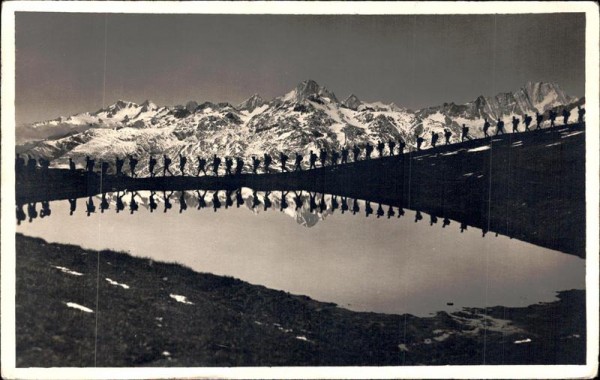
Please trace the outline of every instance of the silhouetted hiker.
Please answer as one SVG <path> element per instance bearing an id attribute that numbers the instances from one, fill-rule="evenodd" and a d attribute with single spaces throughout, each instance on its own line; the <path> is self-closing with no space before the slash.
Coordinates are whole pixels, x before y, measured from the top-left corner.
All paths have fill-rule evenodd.
<path id="1" fill-rule="evenodd" d="M 266 191 L 264 197 L 264 210 L 267 211 L 267 209 L 271 208 L 272 204 L 271 200 L 269 199 L 270 191 Z"/>
<path id="2" fill-rule="evenodd" d="M 281 193 L 281 200 L 280 207 L 280 211 L 282 211 L 288 207 L 289 206 L 286 198 L 288 193 L 283 191 Z"/>
<path id="3" fill-rule="evenodd" d="M 185 174 L 185 167 L 187 162 L 187 158 L 180 153 L 179 156 L 179 166 L 181 174 L 181 176 L 184 176 Z"/>
<path id="4" fill-rule="evenodd" d="M 486 117 L 484 120 L 485 120 L 483 128 L 484 136 L 489 138 L 488 131 L 491 125 L 490 124 Z"/>
<path id="5" fill-rule="evenodd" d="M 371 153 L 372 153 L 374 149 L 375 148 L 368 143 L 367 143 L 365 147 L 365 157 L 366 159 L 370 159 L 371 157 Z"/>
<path id="6" fill-rule="evenodd" d="M 198 165 L 197 176 L 199 176 L 201 171 L 202 173 L 203 171 L 204 175 L 207 175 L 206 168 L 207 161 L 206 159 L 199 156 L 197 157 Z"/>
<path id="7" fill-rule="evenodd" d="M 95 163 L 95 161 L 88 156 L 86 156 L 86 169 L 88 173 L 92 173 L 94 169 Z M 30 160 L 31 162 L 31 159 Z"/>
<path id="8" fill-rule="evenodd" d="M 309 169 L 316 169 L 316 162 L 318 157 L 311 149 L 309 157 Z"/>
<path id="9" fill-rule="evenodd" d="M 166 191 L 163 191 L 164 212 L 165 213 L 172 208 L 172 205 L 170 201 L 170 198 L 173 193 L 173 191 L 172 191 L 167 195 Z"/>
<path id="10" fill-rule="evenodd" d="M 358 161 L 360 156 L 361 150 L 355 143 L 352 149 L 353 155 L 353 162 L 357 162 Z"/>
<path id="11" fill-rule="evenodd" d="M 263 159 L 264 157 L 264 163 L 263 163 L 265 171 L 265 173 L 271 173 L 270 166 L 272 162 L 272 158 L 268 153 L 264 153 Z"/>
<path id="12" fill-rule="evenodd" d="M 437 141 L 439 137 L 438 133 L 432 131 L 431 134 L 431 144 L 434 149 L 436 147 Z"/>
<path id="13" fill-rule="evenodd" d="M 48 175 L 49 169 L 50 161 L 45 159 L 46 158 L 39 158 L 40 167 L 42 176 L 44 176 L 44 177 Z"/>
<path id="14" fill-rule="evenodd" d="M 332 163 L 333 166 L 337 166 L 339 158 L 339 153 L 337 151 L 333 150 L 331 159 Z"/>
<path id="15" fill-rule="evenodd" d="M 260 159 L 259 159 L 254 156 L 252 156 L 253 166 L 253 174 L 257 174 L 257 171 L 259 167 L 260 163 Z"/>
<path id="16" fill-rule="evenodd" d="M 394 155 L 394 151 L 396 144 L 397 143 L 393 140 L 391 138 L 388 142 L 389 154 L 389 156 L 393 156 Z"/>
<path id="17" fill-rule="evenodd" d="M 286 163 L 289 158 L 290 157 L 285 154 L 286 153 L 280 152 L 280 158 L 279 156 L 281 168 L 281 172 L 287 172 L 288 170 L 286 166 Z"/>
<path id="18" fill-rule="evenodd" d="M 421 145 L 423 144 L 424 140 L 421 136 L 418 136 L 417 139 L 417 151 L 420 151 L 421 149 Z"/>
<path id="19" fill-rule="evenodd" d="M 377 218 L 381 218 L 379 217 L 384 216 L 385 213 L 381 203 L 380 202 L 378 208 L 376 212 Z"/>
<path id="20" fill-rule="evenodd" d="M 68 199 L 70 206 L 70 215 L 74 215 L 72 214 L 76 211 L 77 205 L 77 199 L 75 198 L 72 198 Z"/>
<path id="21" fill-rule="evenodd" d="M 450 220 L 446 217 L 445 219 L 444 217 L 442 228 L 444 228 L 450 224 Z"/>
<path id="22" fill-rule="evenodd" d="M 538 112 L 536 112 L 536 130 L 542 129 L 541 128 L 541 124 L 543 121 L 543 114 L 541 114 Z"/>
<path id="23" fill-rule="evenodd" d="M 337 201 L 337 197 L 336 195 L 332 195 L 331 200 L 331 210 L 332 212 L 339 208 L 339 205 Z"/>
<path id="24" fill-rule="evenodd" d="M 557 116 L 557 114 L 554 110 L 550 110 L 549 115 L 549 119 L 551 123 L 550 122 L 550 127 L 554 127 L 555 125 L 555 120 Z"/>
<path id="25" fill-rule="evenodd" d="M 172 177 L 173 175 L 173 174 L 170 169 L 171 160 L 168 156 L 164 155 L 163 156 L 163 177 L 166 176 L 167 171 Z"/>
<path id="26" fill-rule="evenodd" d="M 438 219 L 436 218 L 438 217 L 432 214 L 430 214 L 430 226 L 433 226 L 433 224 L 437 224 Z"/>
<path id="27" fill-rule="evenodd" d="M 464 142 L 465 139 L 469 139 L 468 132 L 469 134 L 469 127 L 468 127 L 464 124 L 463 123 L 462 128 L 461 142 Z"/>
<path id="28" fill-rule="evenodd" d="M 379 157 L 383 157 L 383 153 L 385 148 L 385 144 L 383 142 L 379 140 L 377 145 L 377 149 L 379 154 Z"/>
<path id="29" fill-rule="evenodd" d="M 91 196 L 89 196 L 88 200 L 86 203 L 86 208 L 87 216 L 89 217 L 91 213 L 95 213 L 96 208 L 93 201 L 93 197 Z"/>
<path id="30" fill-rule="evenodd" d="M 151 155 L 149 159 L 149 171 L 150 177 L 154 177 L 155 175 L 154 170 L 157 163 L 157 160 Z"/>
<path id="31" fill-rule="evenodd" d="M 423 219 L 423 217 L 420 211 L 416 211 L 415 218 L 415 223 L 416 223 L 421 220 Z"/>
<path id="32" fill-rule="evenodd" d="M 402 155 L 404 152 L 404 148 L 405 150 L 406 145 L 405 141 L 402 139 L 400 139 L 399 142 L 399 155 Z"/>
<path id="33" fill-rule="evenodd" d="M 325 195 L 323 194 L 321 194 L 321 200 L 320 198 L 319 208 L 321 214 L 327 210 L 327 206 L 325 200 Z"/>
<path id="34" fill-rule="evenodd" d="M 365 216 L 368 217 L 369 217 L 369 215 L 373 214 L 373 210 L 371 206 L 370 201 L 365 201 Z"/>
<path id="35" fill-rule="evenodd" d="M 115 159 L 116 175 L 119 176 L 123 174 L 122 171 L 122 170 L 124 163 L 124 159 L 121 159 L 117 156 Z"/>
<path id="36" fill-rule="evenodd" d="M 102 163 L 101 161 L 101 173 L 102 177 L 106 177 L 109 167 L 109 166 L 108 162 L 103 161 Z"/>
<path id="37" fill-rule="evenodd" d="M 131 192 L 130 205 L 129 203 L 130 214 L 132 214 L 137 211 L 138 211 L 139 207 L 139 206 L 135 198 L 138 194 L 134 191 L 135 192 Z"/>
<path id="38" fill-rule="evenodd" d="M 512 118 L 512 133 L 518 133 L 518 126 L 520 122 L 520 120 L 514 116 Z"/>
<path id="39" fill-rule="evenodd" d="M 585 108 L 581 108 L 581 106 L 577 106 L 578 110 L 578 123 L 582 123 L 584 122 Z"/>
<path id="40" fill-rule="evenodd" d="M 353 202 L 352 212 L 353 214 L 354 215 L 359 212 L 360 212 L 360 208 L 357 199 L 354 199 Z"/>
<path id="41" fill-rule="evenodd" d="M 341 164 L 347 164 L 348 160 L 349 151 L 347 147 L 343 147 L 341 150 Z"/>
<path id="42" fill-rule="evenodd" d="M 231 190 L 226 190 L 225 193 L 225 208 L 227 209 L 234 204 L 231 198 L 232 192 Z"/>
<path id="43" fill-rule="evenodd" d="M 395 212 L 392 206 L 390 205 L 387 212 L 387 218 L 389 219 L 394 216 L 395 216 Z"/>
<path id="44" fill-rule="evenodd" d="M 322 148 L 320 151 L 319 159 L 321 164 L 321 167 L 325 167 L 328 154 L 327 153 L 326 149 Z"/>
<path id="45" fill-rule="evenodd" d="M 240 157 L 236 157 L 236 163 L 235 174 L 238 175 L 242 174 L 242 171 L 244 166 L 244 162 L 242 158 Z"/>
<path id="46" fill-rule="evenodd" d="M 213 211 L 217 213 L 217 209 L 221 208 L 221 202 L 219 198 L 219 192 L 218 190 L 213 193 L 213 197 L 212 201 L 213 205 Z"/>
<path id="47" fill-rule="evenodd" d="M 503 121 L 500 119 L 498 119 L 497 124 L 496 131 L 496 135 L 501 134 L 499 133 L 505 134 L 504 127 L 504 121 Z"/>
<path id="48" fill-rule="evenodd" d="M 461 233 L 463 233 L 466 229 L 467 231 L 467 224 L 465 222 L 461 222 L 460 229 Z"/>
<path id="49" fill-rule="evenodd" d="M 244 204 L 244 200 L 242 196 L 242 193 L 240 188 L 239 187 L 236 191 L 236 207 L 238 208 L 242 205 Z"/>
<path id="50" fill-rule="evenodd" d="M 303 156 L 296 152 L 295 161 L 294 171 L 300 171 L 302 170 L 301 165 L 303 158 Z"/>
<path id="51" fill-rule="evenodd" d="M 49 201 L 42 201 L 41 203 L 40 218 L 43 218 L 51 215 L 51 210 L 49 205 Z"/>
<path id="52" fill-rule="evenodd" d="M 25 167 L 25 161 L 17 152 L 15 160 L 15 171 L 17 175 L 21 175 L 24 171 Z"/>
<path id="53" fill-rule="evenodd" d="M 315 210 L 317 209 L 316 199 L 316 193 L 314 194 L 310 192 L 309 193 L 309 201 L 310 211 L 311 213 Z"/>
<path id="54" fill-rule="evenodd" d="M 347 202 L 347 197 L 342 197 L 341 200 L 341 213 L 344 214 L 344 212 L 349 210 L 349 208 Z"/>
<path id="55" fill-rule="evenodd" d="M 180 215 L 183 211 L 187 210 L 187 206 L 185 194 L 185 191 L 181 191 L 180 193 L 179 200 L 180 207 L 179 211 Z"/>
<path id="56" fill-rule="evenodd" d="M 398 218 L 400 218 L 405 215 L 405 213 L 402 207 L 399 207 L 398 210 Z"/>
<path id="57" fill-rule="evenodd" d="M 207 191 L 204 191 L 202 194 L 199 189 L 198 191 L 197 189 L 198 201 L 198 205 L 197 209 L 199 210 L 206 207 L 207 205 L 205 199 L 205 198 Z"/>
<path id="58" fill-rule="evenodd" d="M 109 203 L 106 197 L 106 193 L 104 191 L 101 196 L 101 200 L 100 207 L 101 213 L 104 213 L 104 210 L 108 210 L 109 208 Z"/>
<path id="59" fill-rule="evenodd" d="M 564 107 L 562 112 L 563 120 L 563 124 L 566 125 L 568 124 L 568 120 L 571 114 L 572 113 L 565 108 Z"/>
<path id="60" fill-rule="evenodd" d="M 299 195 L 296 191 L 295 194 L 294 200 L 295 206 L 295 210 L 297 210 L 303 207 L 302 190 Z"/>
<path id="61" fill-rule="evenodd" d="M 218 173 L 219 167 L 221 163 L 221 159 L 215 154 L 213 156 L 213 163 L 212 161 L 213 171 L 214 175 L 218 177 Z"/>
<path id="62" fill-rule="evenodd" d="M 157 205 L 158 206 L 155 199 L 156 192 L 154 191 L 152 191 L 150 195 L 149 202 L 150 212 L 152 212 L 157 209 Z"/>
<path id="63" fill-rule="evenodd" d="M 119 212 L 124 210 L 125 206 L 123 201 L 122 200 L 122 199 L 125 195 L 125 193 L 121 194 L 120 192 L 117 192 L 116 199 L 116 212 L 119 213 Z"/>
<path id="64" fill-rule="evenodd" d="M 258 198 L 257 191 L 255 190 L 253 190 L 252 207 L 253 209 L 257 207 L 260 203 L 260 202 Z"/>
<path id="65" fill-rule="evenodd" d="M 450 144 L 450 139 L 452 135 L 452 132 L 450 130 L 446 129 L 444 129 L 444 132 L 445 144 L 448 145 Z"/>
<path id="66" fill-rule="evenodd" d="M 16 214 L 17 224 L 20 225 L 23 220 L 24 222 L 27 218 L 27 216 L 24 210 L 23 209 L 24 204 L 17 204 L 16 209 Z"/>
<path id="67" fill-rule="evenodd" d="M 138 160 L 134 157 L 130 155 L 129 158 L 129 163 L 131 175 L 132 178 L 137 177 L 136 173 L 135 172 L 136 166 L 138 162 Z"/>
<path id="68" fill-rule="evenodd" d="M 526 114 L 524 118 L 525 131 L 530 131 L 530 125 L 532 121 L 532 117 L 527 114 Z"/>
<path id="69" fill-rule="evenodd" d="M 233 161 L 230 157 L 226 157 L 225 160 L 225 174 L 228 175 L 232 175 L 232 171 L 231 170 L 233 165 Z"/>
<path id="70" fill-rule="evenodd" d="M 38 213 L 36 209 L 36 202 L 32 202 L 34 203 L 28 203 L 27 212 L 29 218 L 29 222 L 31 223 L 33 219 L 36 219 L 38 215 Z"/>

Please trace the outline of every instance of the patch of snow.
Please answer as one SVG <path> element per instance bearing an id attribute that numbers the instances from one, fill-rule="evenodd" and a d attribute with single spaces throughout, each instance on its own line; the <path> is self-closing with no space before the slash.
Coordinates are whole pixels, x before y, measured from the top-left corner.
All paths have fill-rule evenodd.
<path id="1" fill-rule="evenodd" d="M 76 303 L 70 302 L 66 302 L 66 305 L 69 307 L 83 311 L 89 313 L 93 313 L 93 310 L 83 306 Z"/>
<path id="2" fill-rule="evenodd" d="M 467 173 L 462 176 L 468 176 L 466 177 L 471 176 L 474 174 L 472 171 L 471 173 Z"/>
<path id="3" fill-rule="evenodd" d="M 116 281 L 110 279 L 110 278 L 106 278 L 104 279 L 110 283 L 110 284 L 115 286 L 119 286 L 125 289 L 129 289 L 130 288 L 129 286 L 125 284 L 119 283 Z"/>
<path id="4" fill-rule="evenodd" d="M 544 146 L 549 147 L 550 147 L 558 145 L 560 145 L 563 143 L 559 141 L 559 142 L 554 143 L 546 145 Z"/>
<path id="5" fill-rule="evenodd" d="M 488 145 L 484 146 L 482 146 L 475 148 L 470 149 L 466 152 L 476 152 L 488 150 L 490 149 L 490 146 Z"/>
<path id="6" fill-rule="evenodd" d="M 400 351 L 407 352 L 409 351 L 408 346 L 407 348 L 406 344 L 399 344 L 398 347 L 400 350 Z"/>
<path id="7" fill-rule="evenodd" d="M 181 295 L 171 294 L 170 293 L 170 297 L 174 299 L 178 302 L 186 304 L 192 305 L 195 304 L 187 300 L 187 297 Z"/>
<path id="8" fill-rule="evenodd" d="M 311 341 L 304 336 L 296 336 L 296 339 L 306 341 L 308 341 L 306 342 Z"/>
<path id="9" fill-rule="evenodd" d="M 574 132 L 562 135 L 561 138 L 565 138 L 570 137 L 584 133 L 583 131 L 578 131 Z"/>
<path id="10" fill-rule="evenodd" d="M 72 275 L 77 276 L 82 276 L 83 274 L 79 272 L 73 271 L 68 268 L 60 266 L 51 266 L 53 267 L 60 270 L 61 272 Z"/>
<path id="11" fill-rule="evenodd" d="M 162 354 L 164 356 L 171 356 L 170 352 L 166 351 L 163 351 Z"/>
<path id="12" fill-rule="evenodd" d="M 530 338 L 526 338 L 528 339 L 514 341 L 514 344 L 518 344 L 529 343 L 531 342 L 531 339 Z"/>

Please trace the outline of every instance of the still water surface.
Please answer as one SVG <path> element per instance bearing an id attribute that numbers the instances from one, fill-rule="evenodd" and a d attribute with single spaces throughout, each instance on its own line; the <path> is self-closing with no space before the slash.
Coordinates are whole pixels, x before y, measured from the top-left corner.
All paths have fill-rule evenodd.
<path id="1" fill-rule="evenodd" d="M 271 192 L 266 200 L 264 191 L 253 194 L 251 189 L 242 189 L 242 205 L 226 205 L 225 192 L 182 192 L 165 193 L 172 208 L 166 208 L 162 192 L 156 194 L 157 209 L 150 213 L 150 192 L 140 191 L 132 198 L 140 209 L 131 208 L 132 195 L 121 193 L 124 209 L 117 212 L 116 193 L 106 195 L 107 210 L 101 210 L 101 196 L 92 197 L 96 211 L 86 213 L 87 198 L 77 199 L 77 210 L 71 214 L 69 200 L 50 202 L 51 216 L 21 222 L 16 231 L 55 242 L 74 244 L 91 249 L 112 249 L 155 260 L 181 263 L 197 271 L 232 276 L 251 283 L 308 296 L 353 310 L 392 313 L 410 313 L 421 317 L 441 310 L 452 311 L 467 307 L 505 306 L 516 307 L 555 300 L 557 290 L 584 289 L 585 261 L 580 258 L 490 233 L 482 238 L 482 231 L 471 227 L 463 229 L 459 222 L 432 218 L 426 214 L 408 210 L 398 219 L 398 208 L 393 208 L 394 215 L 388 215 L 389 206 L 381 206 L 385 214 L 376 217 L 379 205 L 370 203 L 374 213 L 365 218 L 366 202 L 347 199 L 349 209 L 342 214 L 339 207 L 332 211 L 332 203 L 341 203 L 342 198 L 313 193 L 315 210 L 310 211 L 310 199 L 306 191 L 301 194 L 302 206 L 296 209 L 293 191 L 284 196 L 289 206 L 281 208 L 282 192 Z M 198 194 L 203 194 L 207 206 L 199 208 Z M 221 202 L 220 208 L 213 209 L 215 199 Z M 358 206 L 360 210 L 353 214 L 352 206 Z M 127 278 L 116 280 L 127 283 Z"/>

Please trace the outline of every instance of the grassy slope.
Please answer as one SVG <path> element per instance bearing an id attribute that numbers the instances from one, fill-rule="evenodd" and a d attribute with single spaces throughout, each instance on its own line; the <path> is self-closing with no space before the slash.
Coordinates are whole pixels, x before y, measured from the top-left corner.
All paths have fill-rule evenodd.
<path id="1" fill-rule="evenodd" d="M 110 251 L 96 252 L 69 245 L 54 244 L 17 234 L 16 330 L 18 367 L 94 366 L 96 316 L 98 325 L 97 366 L 232 366 L 474 364 L 483 364 L 483 332 L 481 319 L 476 316 L 483 311 L 474 309 L 453 315 L 440 313 L 430 318 L 353 312 L 308 298 L 249 284 L 236 279 L 195 272 L 183 266 L 157 262 Z M 561 301 L 522 308 L 490 308 L 487 312 L 496 318 L 512 319 L 510 331 L 504 334 L 492 328 L 486 332 L 486 364 L 533 363 L 581 363 L 585 357 L 584 291 L 571 291 L 561 294 Z M 96 269 L 99 256 L 99 313 L 88 313 L 67 307 L 65 302 L 73 302 L 96 310 Z M 178 302 L 169 297 L 171 293 L 186 296 L 193 305 Z M 84 274 L 77 276 L 64 273 L 52 266 L 62 266 Z M 109 284 L 105 278 L 129 285 L 129 290 Z M 532 343 L 516 345 L 512 342 L 528 337 Z M 408 351 L 401 350 L 398 344 L 405 344 Z"/>

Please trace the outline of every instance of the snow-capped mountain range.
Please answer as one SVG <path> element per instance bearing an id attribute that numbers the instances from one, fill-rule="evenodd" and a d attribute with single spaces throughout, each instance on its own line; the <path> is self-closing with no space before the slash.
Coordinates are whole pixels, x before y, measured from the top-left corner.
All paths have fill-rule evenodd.
<path id="1" fill-rule="evenodd" d="M 529 83 L 514 92 L 502 93 L 492 97 L 481 96 L 465 104 L 447 103 L 414 111 L 396 105 L 378 102 L 370 103 L 361 101 L 354 93 L 341 102 L 333 92 L 311 80 L 300 82 L 291 92 L 267 101 L 255 94 L 237 106 L 227 103 L 189 102 L 184 106 L 159 106 L 150 101 L 139 104 L 120 100 L 110 106 L 92 113 L 88 112 L 16 128 L 17 152 L 50 159 L 54 167 L 66 167 L 69 156 L 81 163 L 87 155 L 100 160 L 114 161 L 115 156 L 135 155 L 143 163 L 150 155 L 159 156 L 165 154 L 175 159 L 180 153 L 195 160 L 195 156 L 242 156 L 249 162 L 252 155 L 268 152 L 276 158 L 280 152 L 285 152 L 291 157 L 298 151 L 306 157 L 309 151 L 323 148 L 339 150 L 343 146 L 403 138 L 409 146 L 415 146 L 416 135 L 429 135 L 431 131 L 440 132 L 447 128 L 453 131 L 452 141 L 459 141 L 461 124 L 469 125 L 471 135 L 481 138 L 484 117 L 493 124 L 500 117 L 508 124 L 513 115 L 523 119 L 524 114 L 546 113 L 551 109 L 574 108 L 585 101 L 568 95 L 555 83 Z M 572 112 L 572 120 L 576 120 L 577 112 Z"/>

